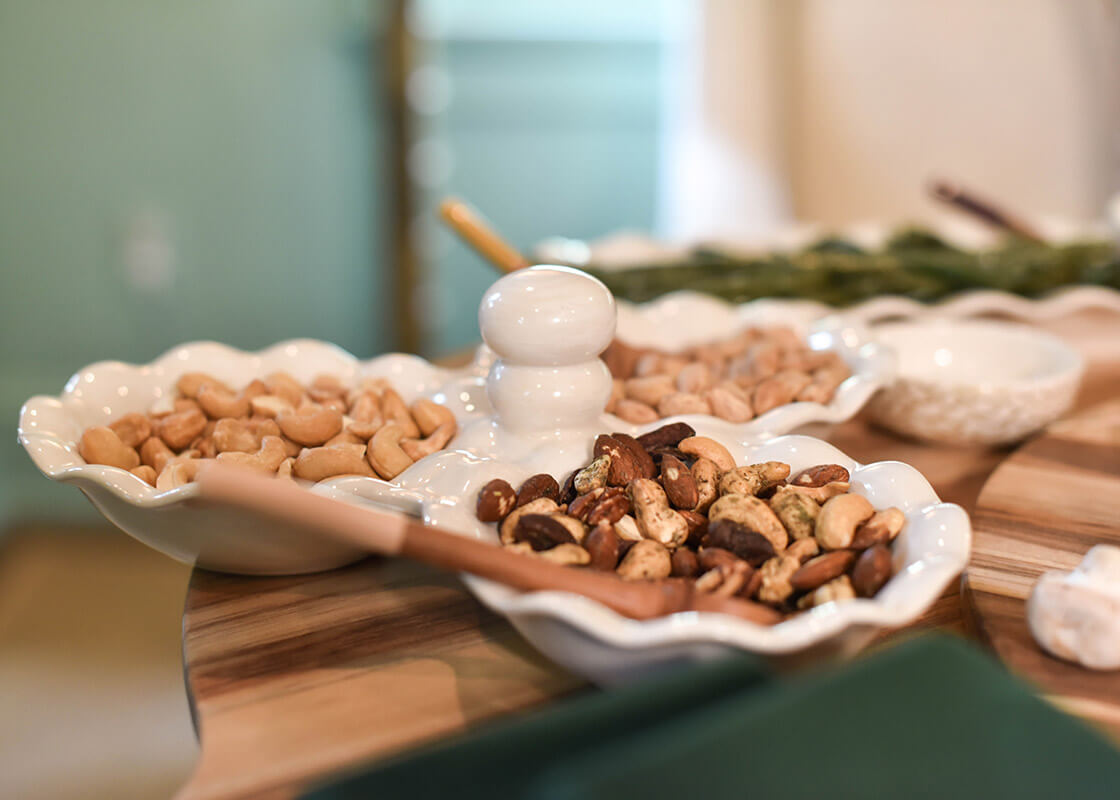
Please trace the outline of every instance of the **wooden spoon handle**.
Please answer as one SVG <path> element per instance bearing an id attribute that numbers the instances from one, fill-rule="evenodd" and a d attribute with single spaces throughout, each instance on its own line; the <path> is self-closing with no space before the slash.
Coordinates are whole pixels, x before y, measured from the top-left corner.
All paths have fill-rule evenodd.
<path id="1" fill-rule="evenodd" d="M 308 492 L 294 483 L 222 465 L 212 465 L 198 473 L 199 492 L 204 499 L 326 533 L 339 541 L 385 555 L 400 555 L 451 571 L 465 571 L 525 591 L 554 590 L 582 595 L 633 619 L 645 619 L 687 610 L 707 610 L 736 615 L 761 624 L 771 624 L 777 620 L 776 612 L 756 604 L 695 593 L 690 583 L 627 582 L 611 574 L 561 566 L 417 522 L 398 512 L 367 506 L 357 506 Z"/>
<path id="2" fill-rule="evenodd" d="M 980 197 L 958 185 L 938 180 L 930 184 L 929 191 L 934 198 L 946 203 L 974 216 L 992 226 L 1012 233 L 1027 240 L 1043 243 L 1044 239 L 1029 223 L 1001 208 L 991 201 Z"/>
<path id="3" fill-rule="evenodd" d="M 478 213 L 464 202 L 455 198 L 447 198 L 440 204 L 439 213 L 443 220 L 468 244 L 503 273 L 509 273 L 529 266 L 528 260 L 484 221 Z"/>

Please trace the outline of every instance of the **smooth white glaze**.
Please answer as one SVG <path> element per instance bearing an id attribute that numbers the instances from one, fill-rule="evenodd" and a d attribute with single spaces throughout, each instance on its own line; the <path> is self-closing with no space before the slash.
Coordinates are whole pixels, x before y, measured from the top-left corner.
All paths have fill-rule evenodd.
<path id="1" fill-rule="evenodd" d="M 528 434 L 558 434 L 563 430 L 587 425 L 604 409 L 611 390 L 611 375 L 599 356 L 609 345 L 615 333 L 615 307 L 612 295 L 600 281 L 580 271 L 562 267 L 538 266 L 506 275 L 493 284 L 483 298 L 479 313 L 480 328 L 485 344 L 498 356 L 488 374 L 487 393 L 499 424 L 508 430 Z"/>
<path id="2" fill-rule="evenodd" d="M 479 311 L 479 321 L 482 338 L 499 357 L 512 364 L 561 366 L 577 364 L 597 357 L 609 344 L 615 333 L 615 304 L 613 296 L 602 283 L 583 272 L 568 267 L 541 265 L 507 274 L 494 283 L 483 296 Z"/>
<path id="3" fill-rule="evenodd" d="M 875 396 L 867 410 L 873 419 L 892 430 L 921 439 L 962 444 L 1002 444 L 1014 442 L 1040 429 L 1070 409 L 1084 369 L 1083 357 L 1057 337 L 1024 325 L 988 320 L 945 320 L 890 323 L 875 327 L 876 337 L 899 355 L 899 377 Z"/>

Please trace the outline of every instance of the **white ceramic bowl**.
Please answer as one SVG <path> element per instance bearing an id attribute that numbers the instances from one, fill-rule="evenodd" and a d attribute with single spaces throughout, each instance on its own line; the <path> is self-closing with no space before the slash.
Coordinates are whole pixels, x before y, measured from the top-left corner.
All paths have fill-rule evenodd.
<path id="1" fill-rule="evenodd" d="M 632 621 L 586 598 L 561 592 L 522 593 L 481 578 L 464 575 L 465 583 L 483 603 L 504 616 L 535 646 L 553 660 L 601 684 L 623 683 L 677 662 L 696 662 L 735 650 L 747 650 L 778 662 L 808 661 L 822 656 L 850 656 L 866 645 L 878 630 L 905 625 L 920 616 L 964 568 L 970 551 L 971 531 L 968 515 L 958 506 L 942 502 L 918 470 L 897 461 L 861 465 L 822 440 L 790 434 L 758 445 L 742 441 L 742 427 L 709 418 L 692 422 L 698 433 L 725 443 L 740 464 L 779 459 L 796 470 L 822 463 L 838 463 L 851 470 L 853 491 L 867 496 L 876 508 L 898 506 L 908 519 L 894 546 L 895 575 L 875 598 L 828 604 L 768 628 L 724 615 L 690 612 L 648 621 Z M 426 521 L 496 544 L 496 526 L 478 521 L 474 515 L 478 490 L 492 478 L 503 478 L 515 486 L 532 474 L 546 472 L 561 478 L 590 459 L 594 434 L 618 429 L 636 435 L 681 418 L 677 417 L 647 426 L 620 425 L 606 416 L 587 428 L 512 455 L 499 444 L 487 455 L 488 422 L 477 422 L 462 434 L 461 451 L 440 453 L 417 465 L 408 489 L 361 479 L 339 479 L 329 489 L 337 496 L 397 505 L 420 502 Z"/>
<path id="2" fill-rule="evenodd" d="M 629 345 L 676 352 L 692 346 L 728 338 L 744 328 L 760 326 L 787 326 L 804 335 L 812 350 L 833 350 L 840 354 L 853 373 L 842 383 L 830 403 L 796 402 L 777 407 L 740 426 L 741 436 L 756 441 L 801 429 L 808 425 L 840 423 L 853 417 L 876 391 L 890 382 L 895 372 L 894 353 L 874 340 L 867 328 L 845 315 L 820 314 L 821 305 L 810 304 L 813 308 L 786 301 L 763 301 L 738 305 L 692 291 L 670 293 L 649 303 L 639 304 L 617 301 L 617 338 Z M 688 415 L 683 418 L 689 422 L 710 418 L 705 415 Z"/>
<path id="3" fill-rule="evenodd" d="M 294 528 L 262 526 L 259 521 L 227 510 L 216 510 L 194 501 L 199 489 L 193 484 L 162 492 L 120 468 L 86 464 L 77 452 L 77 443 L 85 427 L 105 424 L 128 412 L 145 411 L 171 395 L 177 378 L 186 371 L 205 371 L 236 387 L 280 369 L 307 383 L 318 373 L 331 373 L 351 382 L 363 377 L 387 377 L 408 402 L 423 394 L 448 405 L 462 424 L 490 411 L 476 366 L 456 371 L 437 368 L 415 356 L 391 354 L 363 362 L 337 347 L 313 340 L 292 340 L 253 354 L 208 341 L 181 345 L 145 366 L 103 361 L 74 374 L 59 397 L 34 396 L 21 409 L 18 437 L 38 468 L 51 479 L 76 485 L 109 520 L 142 542 L 178 560 L 213 570 L 250 574 L 298 574 L 337 567 L 359 559 L 364 553 Z M 408 483 L 412 469 L 398 476 L 396 483 Z M 314 491 L 330 491 L 322 483 Z"/>
<path id="4" fill-rule="evenodd" d="M 913 438 L 957 444 L 997 445 L 1015 442 L 1037 431 L 1071 408 L 1085 366 L 1080 354 L 1057 337 L 1024 325 L 986 320 L 935 320 L 883 324 L 875 329 L 878 339 L 899 354 L 899 378 L 873 398 L 868 408 L 869 415 L 881 425 Z"/>

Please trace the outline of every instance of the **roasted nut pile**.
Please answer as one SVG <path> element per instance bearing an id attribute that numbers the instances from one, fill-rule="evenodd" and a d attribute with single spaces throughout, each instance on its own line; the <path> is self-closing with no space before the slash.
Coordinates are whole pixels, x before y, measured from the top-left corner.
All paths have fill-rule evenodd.
<path id="1" fill-rule="evenodd" d="M 190 483 L 208 460 L 250 467 L 264 472 L 316 482 L 341 475 L 358 475 L 391 479 L 418 460 L 445 447 L 458 432 L 455 417 L 447 407 L 423 398 L 408 406 L 385 378 L 363 379 L 357 387 L 349 387 L 333 375 L 319 375 L 306 387 L 287 373 L 277 372 L 235 391 L 216 377 L 201 373 L 185 373 L 177 382 L 173 409 L 149 414 L 129 413 L 109 425 L 88 428 L 83 434 L 77 450 L 86 463 L 108 465 L 125 469 L 162 491 Z"/>
<path id="2" fill-rule="evenodd" d="M 850 493 L 849 473 L 842 465 L 821 464 L 790 475 L 790 465 L 774 461 L 737 467 L 725 446 L 678 421 L 635 438 L 621 432 L 597 437 L 591 463 L 569 475 L 563 485 L 545 473 L 530 477 L 516 492 L 508 482 L 497 478 L 482 488 L 477 499 L 477 518 L 498 524 L 502 545 L 561 564 L 615 572 L 627 580 L 693 579 L 698 590 L 756 601 L 787 613 L 853 597 L 873 597 L 892 576 L 891 543 L 906 522 L 899 508 L 874 509 L 864 496 Z"/>
<path id="3" fill-rule="evenodd" d="M 810 350 L 803 339 L 788 328 L 749 328 L 724 341 L 697 346 L 672 354 L 649 349 L 636 349 L 616 340 L 602 356 L 615 380 L 607 411 L 638 425 L 679 414 L 710 414 L 735 423 L 746 422 L 786 403 L 806 401 L 828 404 L 841 384 L 852 372 L 836 352 Z"/>

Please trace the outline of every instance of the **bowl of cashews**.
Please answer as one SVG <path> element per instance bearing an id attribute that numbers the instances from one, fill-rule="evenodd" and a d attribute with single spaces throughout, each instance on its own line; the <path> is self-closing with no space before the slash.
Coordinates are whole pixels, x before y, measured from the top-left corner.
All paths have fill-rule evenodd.
<path id="1" fill-rule="evenodd" d="M 391 353 L 363 362 L 334 345 L 312 340 L 292 340 L 252 353 L 209 341 L 180 345 L 145 366 L 106 361 L 91 365 L 73 375 L 59 396 L 34 396 L 21 409 L 18 437 L 38 468 L 51 479 L 76 485 L 111 522 L 144 543 L 180 561 L 215 570 L 247 574 L 296 574 L 333 568 L 362 558 L 362 551 L 285 526 L 261 526 L 259 521 L 195 502 L 198 493 L 193 478 L 210 461 L 233 464 L 306 482 L 314 491 L 331 493 L 330 483 L 343 476 L 407 486 L 415 464 L 448 447 L 465 421 L 490 412 L 478 366 L 445 370 L 415 356 Z"/>

